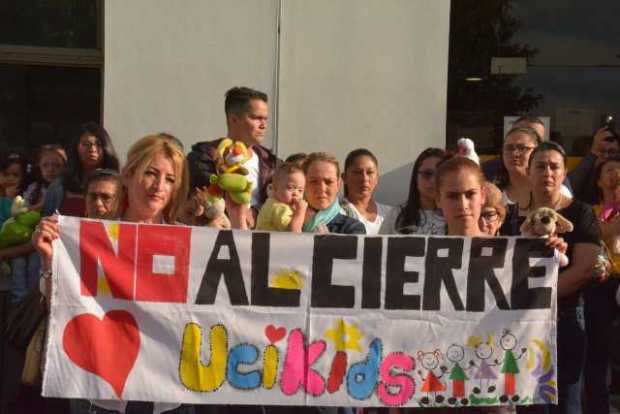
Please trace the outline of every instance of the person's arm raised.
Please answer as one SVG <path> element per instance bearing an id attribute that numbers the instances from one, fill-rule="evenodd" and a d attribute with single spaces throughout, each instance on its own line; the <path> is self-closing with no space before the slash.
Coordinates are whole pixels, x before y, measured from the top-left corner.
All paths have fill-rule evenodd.
<path id="1" fill-rule="evenodd" d="M 248 204 L 238 204 L 231 200 L 228 194 L 225 195 L 226 208 L 231 224 L 232 229 L 237 229 L 246 230 L 250 229 L 249 223 L 253 223 L 251 208 Z"/>
<path id="2" fill-rule="evenodd" d="M 58 218 L 57 216 L 50 216 L 42 218 L 32 236 L 32 243 L 36 251 L 40 252 L 41 258 L 42 270 L 45 271 L 51 270 L 53 251 L 53 247 L 52 242 L 59 237 Z"/>

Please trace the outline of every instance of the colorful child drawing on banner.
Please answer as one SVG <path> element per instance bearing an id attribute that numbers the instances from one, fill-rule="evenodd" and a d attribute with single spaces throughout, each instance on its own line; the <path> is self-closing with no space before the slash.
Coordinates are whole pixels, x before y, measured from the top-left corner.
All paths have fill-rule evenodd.
<path id="1" fill-rule="evenodd" d="M 493 336 L 489 334 L 485 342 L 481 337 L 473 336 L 468 339 L 468 345 L 474 349 L 474 352 L 479 361 L 478 363 L 470 359 L 470 365 L 477 369 L 473 378 L 479 380 L 480 386 L 473 389 L 474 394 L 480 395 L 486 392 L 489 394 L 493 394 L 496 390 L 494 381 L 498 378 L 495 368 L 496 364 L 492 363 L 489 363 L 494 353 L 493 342 Z"/>
<path id="2" fill-rule="evenodd" d="M 417 358 L 423 368 L 427 371 L 425 376 L 422 371 L 418 371 L 419 375 L 424 378 L 422 384 L 421 391 L 427 393 L 427 396 L 421 398 L 421 402 L 423 405 L 427 405 L 431 403 L 430 395 L 432 394 L 435 402 L 440 403 L 444 401 L 443 395 L 437 395 L 438 392 L 442 392 L 446 390 L 446 386 L 439 380 L 443 375 L 443 371 L 437 376 L 433 371 L 438 368 L 442 359 L 442 354 L 438 348 L 433 351 L 426 352 L 422 351 L 418 351 Z"/>
<path id="3" fill-rule="evenodd" d="M 452 395 L 448 400 L 449 405 L 454 405 L 459 402 L 463 405 L 467 405 L 469 402 L 465 395 L 465 383 L 469 379 L 464 370 L 460 365 L 465 357 L 465 350 L 461 345 L 453 344 L 447 349 L 446 357 L 453 365 L 449 377 L 452 382 Z"/>
<path id="4" fill-rule="evenodd" d="M 527 368 L 531 371 L 531 375 L 535 377 L 537 381 L 533 401 L 538 404 L 548 404 L 557 403 L 557 385 L 554 379 L 555 368 L 554 367 L 552 354 L 548 346 L 543 340 L 534 338 L 531 342 L 532 345 L 527 360 Z"/>
<path id="5" fill-rule="evenodd" d="M 514 402 L 518 401 L 520 397 L 516 393 L 516 377 L 520 372 L 517 361 L 523 357 L 527 351 L 527 348 L 522 348 L 519 356 L 516 358 L 513 351 L 517 345 L 517 340 L 514 334 L 509 330 L 504 330 L 500 338 L 499 343 L 500 347 L 504 350 L 504 355 L 500 372 L 504 375 L 504 394 L 500 398 L 500 402 L 505 403 L 510 399 Z M 499 364 L 501 362 L 495 361 Z"/>

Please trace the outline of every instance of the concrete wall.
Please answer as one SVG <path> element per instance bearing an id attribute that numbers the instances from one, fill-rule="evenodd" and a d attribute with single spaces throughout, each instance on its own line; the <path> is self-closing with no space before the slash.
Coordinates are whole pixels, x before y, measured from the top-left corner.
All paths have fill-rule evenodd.
<path id="1" fill-rule="evenodd" d="M 277 0 L 185 0 L 181 1 L 161 0 L 105 0 L 104 57 L 104 124 L 112 136 L 118 152 L 124 157 L 131 144 L 148 133 L 166 131 L 178 136 L 188 147 L 197 141 L 214 139 L 226 133 L 223 103 L 225 93 L 230 87 L 242 84 L 260 89 L 273 96 L 275 92 L 275 79 L 278 5 Z M 267 138 L 270 147 L 273 141 L 271 133 Z"/>
<path id="2" fill-rule="evenodd" d="M 105 5 L 105 62 L 104 121 L 123 155 L 134 140 L 149 132 L 168 131 L 178 135 L 188 146 L 201 139 L 217 137 L 225 133 L 222 95 L 230 86 L 243 84 L 265 90 L 271 97 L 272 123 L 268 140 L 282 158 L 293 152 L 327 150 L 343 159 L 348 151 L 364 146 L 375 152 L 381 162 L 382 182 L 377 194 L 381 201 L 398 203 L 406 197 L 412 161 L 424 147 L 445 145 L 446 97 L 450 0 L 254 0 L 186 0 L 182 2 L 158 0 L 106 0 Z M 280 20 L 281 30 L 278 45 L 277 26 Z"/>

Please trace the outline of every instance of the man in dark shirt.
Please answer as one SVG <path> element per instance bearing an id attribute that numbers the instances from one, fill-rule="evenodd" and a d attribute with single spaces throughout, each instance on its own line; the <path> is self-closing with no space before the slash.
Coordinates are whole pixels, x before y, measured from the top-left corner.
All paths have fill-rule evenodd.
<path id="1" fill-rule="evenodd" d="M 277 160 L 276 156 L 268 149 L 262 146 L 267 128 L 268 116 L 268 98 L 265 93 L 246 87 L 234 87 L 226 92 L 225 107 L 227 126 L 227 137 L 244 143 L 250 151 L 250 159 L 242 165 L 249 171 L 248 177 L 253 183 L 252 198 L 251 205 L 254 211 L 258 210 L 267 197 L 267 185 L 273 173 Z M 188 156 L 188 160 L 191 179 L 191 188 L 209 186 L 209 177 L 216 172 L 217 147 L 223 138 L 212 141 L 201 142 L 194 145 Z"/>

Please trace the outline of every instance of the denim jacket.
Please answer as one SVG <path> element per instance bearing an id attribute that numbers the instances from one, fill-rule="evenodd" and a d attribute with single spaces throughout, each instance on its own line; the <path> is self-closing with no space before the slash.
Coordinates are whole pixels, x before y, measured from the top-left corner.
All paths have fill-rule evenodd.
<path id="1" fill-rule="evenodd" d="M 43 204 L 41 212 L 42 217 L 53 215 L 57 209 L 59 209 L 63 202 L 65 193 L 63 181 L 62 177 L 59 177 L 50 184 L 45 195 Z"/>

